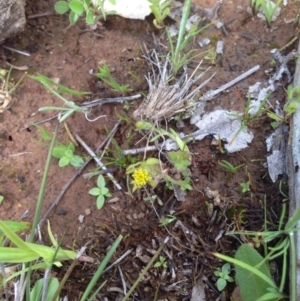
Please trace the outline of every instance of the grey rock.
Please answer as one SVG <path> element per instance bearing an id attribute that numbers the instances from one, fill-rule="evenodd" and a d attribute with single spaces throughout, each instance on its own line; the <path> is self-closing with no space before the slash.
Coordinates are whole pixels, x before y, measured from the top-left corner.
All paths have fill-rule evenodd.
<path id="1" fill-rule="evenodd" d="M 25 0 L 0 0 L 0 43 L 4 41 L 5 39 L 13 36 L 20 32 L 24 29 L 26 23 L 25 14 Z"/>

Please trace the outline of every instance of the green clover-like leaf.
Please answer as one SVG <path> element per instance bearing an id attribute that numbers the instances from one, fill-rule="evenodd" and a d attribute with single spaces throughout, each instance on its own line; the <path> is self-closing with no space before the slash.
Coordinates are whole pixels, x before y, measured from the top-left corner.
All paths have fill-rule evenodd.
<path id="1" fill-rule="evenodd" d="M 72 0 L 71 2 L 70 0 L 69 6 L 70 8 L 75 14 L 80 15 L 83 13 L 84 9 L 84 7 L 82 1 L 78 0 Z"/>
<path id="2" fill-rule="evenodd" d="M 99 186 L 99 189 L 101 193 L 100 194 L 104 196 L 108 193 L 109 193 L 109 189 L 106 187 L 102 187 L 100 188 Z"/>
<path id="3" fill-rule="evenodd" d="M 225 288 L 227 283 L 226 280 L 222 279 L 224 278 L 219 278 L 217 282 L 217 287 L 219 291 L 225 290 L 223 289 Z"/>
<path id="4" fill-rule="evenodd" d="M 80 167 L 84 164 L 84 160 L 79 156 L 78 155 L 74 155 L 70 160 L 70 164 L 75 167 Z"/>
<path id="5" fill-rule="evenodd" d="M 70 158 L 66 157 L 67 156 L 63 156 L 59 161 L 59 167 L 63 167 L 68 165 L 70 162 Z"/>
<path id="6" fill-rule="evenodd" d="M 105 180 L 103 176 L 103 175 L 100 174 L 98 177 L 97 181 L 97 185 L 100 189 L 101 188 L 105 187 L 105 183 L 106 185 Z"/>
<path id="7" fill-rule="evenodd" d="M 105 199 L 103 195 L 99 195 L 97 198 L 96 203 L 97 208 L 100 209 L 103 207 Z"/>
<path id="8" fill-rule="evenodd" d="M 67 12 L 69 9 L 69 3 L 65 1 L 60 1 L 56 2 L 54 7 L 55 11 L 59 14 L 63 14 Z"/>
<path id="9" fill-rule="evenodd" d="M 97 187 L 93 187 L 95 188 L 90 189 L 88 193 L 91 195 L 96 196 L 102 195 L 101 194 L 101 190 Z"/>

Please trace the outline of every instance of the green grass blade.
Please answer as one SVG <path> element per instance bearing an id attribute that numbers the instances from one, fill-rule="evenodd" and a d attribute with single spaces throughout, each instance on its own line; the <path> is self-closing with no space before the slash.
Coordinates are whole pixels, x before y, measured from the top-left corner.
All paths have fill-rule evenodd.
<path id="1" fill-rule="evenodd" d="M 190 12 L 190 11 L 192 0 L 185 0 L 183 10 L 178 36 L 177 42 L 175 50 L 175 63 L 177 62 L 179 57 L 180 51 L 180 47 L 183 41 L 186 29 L 186 25 Z"/>
<path id="2" fill-rule="evenodd" d="M 105 257 L 102 261 L 96 272 L 90 282 L 83 295 L 80 300 L 81 301 L 85 301 L 88 297 L 93 288 L 96 284 L 101 275 L 102 275 L 103 271 L 108 263 L 113 254 L 120 243 L 123 237 L 122 235 L 119 235 L 117 239 L 115 241 Z"/>
<path id="3" fill-rule="evenodd" d="M 4 284 L 7 283 L 14 278 L 20 275 L 29 271 L 30 269 L 30 271 L 40 269 L 45 269 L 49 266 L 45 263 L 40 263 L 36 264 L 30 267 L 26 268 L 14 273 L 8 277 L 3 281 Z"/>
<path id="4" fill-rule="evenodd" d="M 60 93 L 64 93 L 73 95 L 78 96 L 82 96 L 87 95 L 92 93 L 88 92 L 82 92 L 68 88 L 68 87 L 62 85 L 55 82 L 49 78 L 40 74 L 36 76 L 28 76 L 31 78 L 40 82 L 40 83 L 54 86 L 59 89 L 57 91 Z"/>
<path id="5" fill-rule="evenodd" d="M 57 135 L 59 126 L 59 122 L 57 122 L 49 149 L 45 165 L 42 181 L 40 188 L 38 199 L 36 206 L 36 209 L 29 238 L 29 242 L 33 241 L 35 235 L 35 231 L 39 221 L 44 198 L 45 191 L 48 174 L 49 169 L 52 156 L 52 153 Z"/>
<path id="6" fill-rule="evenodd" d="M 5 263 L 23 263 L 28 262 L 39 259 L 39 254 L 31 250 L 15 248 L 7 247 L 0 247 L 0 262 Z"/>
<path id="7" fill-rule="evenodd" d="M 0 230 L 1 228 L 4 233 L 6 237 L 7 236 L 17 247 L 24 250 L 31 251 L 31 250 L 21 238 L 7 226 L 4 222 L 0 220 Z"/>

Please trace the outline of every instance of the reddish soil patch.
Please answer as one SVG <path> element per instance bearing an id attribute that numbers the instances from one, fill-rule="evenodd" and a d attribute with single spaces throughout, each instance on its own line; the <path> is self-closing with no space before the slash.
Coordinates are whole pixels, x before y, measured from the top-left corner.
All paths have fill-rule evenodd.
<path id="1" fill-rule="evenodd" d="M 96 210 L 95 199 L 87 193 L 95 185 L 96 179 L 87 180 L 79 176 L 49 216 L 52 231 L 60 237 L 64 234 L 64 245 L 76 250 L 89 241 L 88 254 L 98 260 L 102 259 L 108 247 L 119 233 L 126 236 L 118 250 L 115 259 L 130 249 L 134 250 L 120 265 L 128 284 L 132 285 L 146 263 L 136 256 L 137 247 L 142 248 L 143 255 L 150 257 L 167 235 L 171 237 L 163 255 L 168 259 L 168 268 L 163 275 L 159 269 L 153 268 L 137 289 L 138 300 L 153 300 L 157 288 L 159 300 L 189 300 L 193 285 L 198 278 L 207 277 L 207 300 L 214 300 L 220 295 L 215 287 L 213 272 L 221 264 L 211 253 L 218 252 L 233 255 L 239 243 L 235 240 L 223 235 L 225 231 L 235 229 L 261 230 L 263 225 L 263 200 L 266 195 L 269 222 L 276 224 L 282 198 L 278 189 L 278 183 L 273 184 L 264 165 L 267 153 L 264 139 L 272 130 L 269 119 L 263 117 L 250 126 L 255 138 L 249 147 L 238 153 L 222 154 L 219 147 L 212 145 L 212 137 L 188 144 L 193 155 L 191 173 L 194 189 L 188 193 L 185 202 L 178 202 L 172 192 L 162 185 L 155 190 L 163 202 L 162 206 L 155 205 L 158 216 L 164 216 L 171 213 L 177 217 L 177 222 L 167 225 L 168 231 L 158 225 L 158 218 L 150 203 L 143 201 L 143 195 L 136 194 L 132 199 L 128 193 L 124 169 L 118 169 L 114 175 L 123 187 L 123 191 L 117 191 L 109 184 L 110 192 L 119 200 L 115 203 L 108 203 L 100 210 Z M 91 70 L 97 71 L 98 66 L 105 61 L 118 82 L 129 85 L 133 90 L 130 94 L 147 93 L 148 88 L 145 76 L 149 70 L 147 63 L 141 57 L 144 43 L 150 50 L 153 45 L 153 33 L 157 33 L 150 21 L 126 20 L 116 16 L 111 17 L 94 31 L 86 31 L 83 21 L 63 32 L 68 25 L 67 17 L 54 14 L 43 18 L 29 19 L 24 33 L 13 40 L 7 41 L 5 45 L 30 52 L 30 58 L 2 50 L 3 65 L 6 59 L 15 65 L 26 65 L 30 67 L 29 73 L 38 73 L 53 78 L 59 78 L 62 84 L 77 90 L 93 92 L 89 99 L 72 99 L 78 103 L 93 99 L 121 96 L 90 74 Z M 32 221 L 48 148 L 34 142 L 41 140 L 35 127 L 28 127 L 31 123 L 50 117 L 52 113 L 38 113 L 39 108 L 46 105 L 60 105 L 60 101 L 43 89 L 42 85 L 27 77 L 14 94 L 15 101 L 9 110 L 0 115 L 0 149 L 1 153 L 0 194 L 6 198 L 0 207 L 0 218 L 17 220 L 29 209 L 26 221 Z M 248 1 L 224 1 L 219 12 L 219 19 L 224 22 L 228 34 L 212 26 L 205 32 L 205 36 L 222 39 L 225 45 L 224 54 L 215 61 L 210 71 L 216 74 L 202 92 L 216 88 L 256 65 L 260 65 L 260 70 L 208 103 L 208 109 L 219 107 L 243 112 L 246 104 L 248 87 L 258 81 L 267 80 L 264 70 L 270 68 L 271 58 L 268 51 L 275 45 L 279 48 L 285 46 L 294 35 L 296 30 L 294 23 L 286 23 L 284 19 L 293 19 L 299 9 L 294 3 L 282 9 L 280 17 L 274 24 L 278 28 L 271 33 L 263 21 L 246 13 L 240 6 L 245 8 Z M 92 116 L 103 115 L 107 116 L 92 123 L 87 122 L 82 114 L 75 114 L 66 121 L 72 133 L 80 135 L 92 149 L 96 149 L 117 122 L 120 115 L 130 116 L 140 103 L 138 99 L 127 112 L 122 105 L 105 105 L 93 111 Z M 75 172 L 73 167 L 58 168 L 57 160 L 53 158 L 49 173 L 43 215 Z M 97 266 L 85 264 L 78 267 L 66 289 L 71 301 L 83 291 Z M 118 144 L 123 148 L 135 147 L 133 143 L 141 138 L 138 134 L 133 134 L 133 123 L 122 121 L 115 137 Z M 109 288 L 122 286 L 118 269 L 108 272 L 108 282 L 99 299 L 117 300 L 118 292 L 109 292 Z M 27 15 L 41 13 L 53 7 L 54 1 L 33 1 L 27 4 Z M 231 175 L 218 165 L 218 160 L 226 160 L 235 165 L 243 163 L 248 166 Z M 223 204 L 216 205 L 204 194 L 207 188 L 219 191 Z M 284 102 L 286 81 L 270 98 L 270 103 Z M 239 183 L 248 181 L 247 173 L 251 174 L 251 191 L 243 194 Z M 61 125 L 58 139 L 63 142 L 69 139 L 65 129 Z M 50 133 L 54 128 L 54 122 L 49 121 L 43 125 Z M 294 48 L 293 44 L 283 51 L 285 55 Z M 190 233 L 184 232 L 178 221 L 188 228 Z M 92 162 L 85 171 L 92 170 L 96 166 Z M 78 220 L 79 215 L 86 215 L 82 224 Z M 77 152 L 86 157 L 84 150 L 79 147 Z M 211 7 L 213 1 L 204 1 L 205 6 Z M 21 72 L 16 71 L 12 75 L 19 79 Z M 189 131 L 188 121 L 183 131 Z M 198 47 L 197 41 L 202 37 L 197 37 L 194 47 Z M 44 239 L 48 240 L 45 228 Z M 229 300 L 228 294 L 222 300 Z M 195 60 L 191 67 L 198 64 Z M 179 281 L 179 285 L 170 285 Z"/>

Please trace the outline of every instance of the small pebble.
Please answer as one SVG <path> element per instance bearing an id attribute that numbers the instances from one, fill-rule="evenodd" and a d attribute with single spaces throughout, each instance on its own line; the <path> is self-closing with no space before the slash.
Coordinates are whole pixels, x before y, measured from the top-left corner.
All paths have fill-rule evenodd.
<path id="1" fill-rule="evenodd" d="M 83 223 L 84 217 L 84 215 L 79 215 L 78 220 L 80 223 Z"/>
<path id="2" fill-rule="evenodd" d="M 178 120 L 176 123 L 176 127 L 179 129 L 186 127 L 185 126 L 184 122 L 182 120 Z"/>
<path id="3" fill-rule="evenodd" d="M 18 179 L 21 184 L 25 183 L 25 177 L 23 176 L 18 176 Z"/>
<path id="4" fill-rule="evenodd" d="M 60 210 L 56 213 L 59 215 L 66 215 L 67 214 L 66 210 L 65 210 L 63 208 L 59 209 Z"/>
<path id="5" fill-rule="evenodd" d="M 84 209 L 86 210 L 84 211 L 86 216 L 89 216 L 91 213 L 91 209 L 87 208 L 88 209 Z"/>

